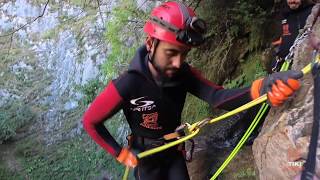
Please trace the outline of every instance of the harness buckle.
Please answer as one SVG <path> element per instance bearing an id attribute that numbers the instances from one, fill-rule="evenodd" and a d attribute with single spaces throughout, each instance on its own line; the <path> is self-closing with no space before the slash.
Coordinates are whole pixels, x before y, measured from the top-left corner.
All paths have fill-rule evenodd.
<path id="1" fill-rule="evenodd" d="M 185 133 L 188 128 L 189 126 L 190 128 L 190 124 L 186 123 L 183 124 L 179 126 L 175 129 L 175 132 L 164 135 L 162 138 L 167 141 L 170 140 L 175 139 L 179 139 L 186 134 L 187 133 Z"/>

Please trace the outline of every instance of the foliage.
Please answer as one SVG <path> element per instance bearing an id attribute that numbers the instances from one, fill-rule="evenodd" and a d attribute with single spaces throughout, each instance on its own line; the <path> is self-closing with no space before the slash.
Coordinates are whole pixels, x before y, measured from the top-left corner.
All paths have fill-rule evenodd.
<path id="1" fill-rule="evenodd" d="M 208 32 L 207 34 L 209 38 L 218 39 L 218 40 L 222 37 L 230 36 L 234 40 L 241 38 L 248 38 L 249 42 L 249 50 L 252 51 L 258 48 L 263 47 L 266 42 L 266 37 L 268 33 L 263 30 L 270 26 L 269 17 L 270 19 L 270 10 L 272 7 L 272 3 L 263 3 L 263 1 L 249 0 L 242 0 L 220 1 L 215 1 L 205 0 L 200 3 L 197 13 L 200 17 L 204 18 L 207 22 L 208 26 Z"/>
<path id="2" fill-rule="evenodd" d="M 246 75 L 245 74 L 241 74 L 241 75 L 232 80 L 227 80 L 224 85 L 225 88 L 235 88 L 243 86 L 243 85 L 245 82 Z"/>
<path id="3" fill-rule="evenodd" d="M 191 61 L 189 63 L 201 70 L 204 77 L 212 81 L 216 79 L 215 75 L 220 73 L 220 71 L 223 71 L 223 68 L 218 68 L 221 64 L 221 62 L 225 60 L 226 57 L 222 57 L 229 46 L 228 42 L 225 41 L 212 51 L 204 53 L 199 50 L 200 49 L 193 50 L 189 53 Z M 188 93 L 185 103 L 184 108 L 182 114 L 182 121 L 190 123 L 198 121 L 212 115 L 212 110 L 209 104 L 198 98 Z M 219 72 L 212 72 L 216 69 L 219 69 Z"/>
<path id="4" fill-rule="evenodd" d="M 227 88 L 233 88 L 249 86 L 253 81 L 266 75 L 267 74 L 266 71 L 264 71 L 259 58 L 260 57 L 258 53 L 253 54 L 249 55 L 248 59 L 240 64 L 242 72 L 241 74 L 231 80 L 229 79 L 224 82 L 224 87 Z"/>
<path id="5" fill-rule="evenodd" d="M 45 148 L 33 141 L 32 143 L 20 144 L 18 147 L 18 156 L 23 159 L 22 163 L 24 171 L 23 173 L 27 174 L 30 179 L 93 179 L 99 176 L 107 175 L 107 179 L 111 176 L 116 179 L 122 175 L 124 168 L 109 155 L 97 145 L 93 142 L 88 140 L 88 136 L 83 136 L 66 141 L 54 146 L 50 146 L 49 148 Z"/>
<path id="6" fill-rule="evenodd" d="M 84 105 L 87 105 L 92 102 L 99 92 L 101 92 L 103 87 L 104 87 L 104 84 L 100 81 L 97 79 L 95 79 L 88 82 L 84 85 L 79 88 L 80 91 L 84 94 L 83 101 Z"/>
<path id="7" fill-rule="evenodd" d="M 205 0 L 200 3 L 196 13 L 202 18 L 207 21 L 208 28 L 207 35 L 208 39 L 206 44 L 198 49 L 191 51 L 189 54 L 190 63 L 202 71 L 203 75 L 210 80 L 219 84 L 224 82 L 225 88 L 231 88 L 242 87 L 250 84 L 253 80 L 266 74 L 261 67 L 259 54 L 262 47 L 266 44 L 264 28 L 267 24 L 268 12 L 268 7 L 262 7 L 259 1 L 249 0 L 215 1 Z M 194 97 L 189 96 L 187 97 L 182 117 L 183 120 L 191 121 L 196 121 L 208 116 L 212 113 L 208 105 Z M 234 54 L 246 52 L 247 50 L 249 55 L 244 56 L 242 61 L 239 59 L 233 59 L 240 62 L 237 67 L 227 67 L 225 62 Z M 238 42 L 248 42 L 240 44 Z M 232 68 L 236 70 L 231 71 Z"/>
<path id="8" fill-rule="evenodd" d="M 234 37 L 240 37 L 249 33 L 249 50 L 251 51 L 255 49 L 256 48 L 261 47 L 264 39 L 263 34 L 263 30 L 265 29 L 260 28 L 265 24 L 267 16 L 267 13 L 265 9 L 264 9 L 260 6 L 258 1 L 252 0 L 237 0 L 234 5 L 234 6 L 229 9 L 227 9 L 227 13 L 228 13 L 230 18 L 227 22 L 229 25 L 229 33 Z"/>
<path id="9" fill-rule="evenodd" d="M 190 94 L 188 94 L 187 97 L 186 101 L 182 114 L 182 122 L 184 122 L 193 123 L 201 120 L 209 116 L 211 111 L 209 105 L 205 102 Z"/>
<path id="10" fill-rule="evenodd" d="M 18 129 L 26 125 L 26 124 L 31 122 L 35 115 L 32 111 L 28 105 L 18 100 L 14 101 L 10 101 L 5 105 L 1 107 L 0 108 L 0 142 L 4 141 L 14 136 L 15 136 L 17 129 Z"/>
<path id="11" fill-rule="evenodd" d="M 66 2 L 72 5 L 79 6 L 79 7 L 90 6 L 88 5 L 93 6 L 92 4 L 95 4 L 95 2 L 84 0 L 66 0 Z M 42 4 L 41 5 L 45 4 L 48 0 L 34 0 L 29 3 L 36 5 Z M 49 5 L 51 6 L 55 6 L 53 5 L 59 4 L 59 1 L 53 1 L 49 0 Z"/>
<path id="12" fill-rule="evenodd" d="M 41 38 L 44 39 L 52 39 L 56 37 L 58 32 L 56 29 L 50 29 L 52 30 L 48 30 L 41 35 Z"/>
<path id="13" fill-rule="evenodd" d="M 20 175 L 14 172 L 11 172 L 3 161 L 0 161 L 0 179 L 2 180 L 6 180 L 13 179 L 11 180 L 23 179 Z"/>
<path id="14" fill-rule="evenodd" d="M 252 178 L 256 177 L 256 173 L 254 169 L 250 168 L 246 168 L 248 169 L 241 169 L 239 172 L 235 173 L 234 177 L 235 179 L 239 179 L 241 178 L 243 179 Z"/>
<path id="15" fill-rule="evenodd" d="M 74 138 L 68 139 L 67 140 L 53 145 L 47 146 L 41 143 L 41 140 L 31 137 L 24 139 L 24 143 L 18 144 L 16 147 L 16 156 L 20 159 L 23 171 L 18 173 L 25 174 L 31 179 L 120 179 L 117 177 L 122 177 L 124 171 L 124 167 L 118 163 L 115 159 L 92 140 L 88 135 L 83 133 Z M 118 113 L 109 120 L 107 121 L 106 126 L 110 132 L 116 139 L 120 143 L 120 135 L 122 138 L 123 133 L 118 131 L 123 123 L 123 117 Z"/>
<path id="16" fill-rule="evenodd" d="M 107 23 L 106 38 L 107 42 L 109 42 L 111 46 L 111 53 L 108 55 L 107 60 L 102 66 L 102 70 L 107 77 L 110 78 L 115 77 L 122 70 L 128 65 L 128 61 L 132 59 L 135 51 L 142 40 L 141 35 L 137 29 L 141 29 L 143 25 L 144 19 L 146 18 L 146 14 L 142 11 L 138 10 L 134 1 L 126 0 L 121 0 L 118 7 L 114 8 L 111 14 L 112 19 Z"/>
<path id="17" fill-rule="evenodd" d="M 28 142 L 21 143 L 18 148 L 19 155 L 23 161 L 23 169 L 30 179 L 95 179 L 97 175 L 106 172 L 110 173 L 115 179 L 119 179 L 122 175 L 123 169 L 115 160 L 85 135 L 78 136 L 78 137 L 64 142 L 46 147 L 33 139 Z M 231 2 L 229 6 L 224 6 L 225 10 L 210 8 L 215 5 L 216 1 L 210 1 L 206 7 L 210 9 L 198 13 L 206 15 L 209 24 L 208 36 L 214 42 L 206 47 L 202 47 L 191 54 L 191 58 L 197 61 L 191 61 L 195 66 L 204 71 L 204 75 L 209 79 L 214 80 L 214 76 L 213 68 L 222 64 L 220 60 L 228 58 L 227 54 L 232 44 L 228 42 L 220 44 L 214 40 L 227 39 L 232 41 L 238 38 L 248 37 L 249 43 L 249 49 L 251 53 L 258 49 L 261 45 L 263 41 L 263 36 L 261 24 L 265 22 L 265 10 L 259 7 L 256 1 L 252 0 L 247 1 L 243 0 Z M 112 18 L 107 24 L 106 41 L 110 44 L 110 48 L 107 61 L 102 67 L 105 76 L 111 78 L 115 76 L 128 65 L 128 61 L 132 58 L 137 47 L 142 39 L 140 31 L 143 25 L 143 20 L 147 18 L 145 13 L 137 10 L 134 1 L 125 0 L 121 0 L 116 8 L 110 14 Z M 226 87 L 237 87 L 249 84 L 253 79 L 264 74 L 259 63 L 259 56 L 255 54 L 246 58 L 240 65 L 240 74 L 231 79 L 225 81 Z M 185 106 L 182 119 L 187 122 L 194 122 L 208 116 L 211 112 L 209 106 L 203 101 L 188 95 Z M 89 104 L 102 89 L 105 85 L 98 80 L 93 80 L 80 88 L 84 95 L 84 104 Z M 123 122 L 123 116 L 117 115 L 113 117 L 118 121 L 108 121 L 107 126 L 111 133 L 115 137 L 120 137 L 118 130 L 119 130 Z M 250 176 L 252 171 L 244 171 L 238 174 L 239 178 Z M 1 108 L 0 115 L 0 123 L 4 117 L 9 118 L 8 112 L 4 113 Z M 54 36 L 54 32 L 46 32 L 45 37 L 50 38 Z M 80 33 L 82 25 L 87 21 L 84 18 L 83 23 L 78 22 L 78 28 Z M 21 103 L 23 111 L 28 109 L 25 104 Z M 0 124 L 0 138 L 3 131 Z M 0 180 L 2 171 L 0 163 Z M 74 0 L 73 3 L 79 3 L 79 0 Z M 9 108 L 11 113 L 15 108 Z M 31 114 L 25 113 L 26 117 Z M 23 121 L 17 121 L 17 124 Z"/>
<path id="18" fill-rule="evenodd" d="M 98 174 L 102 174 L 105 172 L 117 179 L 122 175 L 124 168 L 99 146 L 87 137 L 87 134 L 81 137 L 63 142 L 47 148 L 40 145 L 41 147 L 36 146 L 34 140 L 19 147 L 19 153 L 24 163 L 25 171 L 31 179 L 50 179 L 54 177 L 57 179 L 92 179 L 96 178 Z M 112 20 L 107 23 L 106 39 L 111 44 L 111 52 L 108 56 L 106 63 L 102 66 L 102 70 L 108 78 L 114 77 L 124 66 L 129 59 L 133 57 L 133 54 L 136 49 L 138 43 L 131 38 L 137 38 L 138 36 L 132 32 L 136 32 L 127 28 L 132 28 L 133 24 L 128 25 L 129 20 L 134 21 L 144 16 L 142 12 L 136 11 L 135 6 L 132 1 L 123 0 L 123 2 L 119 2 L 119 6 L 111 12 Z M 92 102 L 98 93 L 101 92 L 105 85 L 100 80 L 96 79 L 90 81 L 86 84 L 77 88 L 84 94 L 83 102 L 85 106 Z M 106 126 L 114 137 L 123 137 L 127 130 L 123 128 L 123 116 L 116 114 L 112 119 L 108 121 Z M 67 116 L 66 125 L 66 129 L 70 129 L 68 123 L 74 124 L 68 121 L 71 117 Z M 129 44 L 124 42 L 127 38 L 134 43 Z M 34 147 L 41 150 L 34 153 Z M 122 142 L 124 139 L 117 139 L 118 142 Z M 82 110 L 76 110 L 77 113 Z M 125 34 L 127 37 L 122 36 Z"/>
<path id="19" fill-rule="evenodd" d="M 26 177 L 29 179 L 117 179 L 123 175 L 124 167 L 117 162 L 114 158 L 99 146 L 86 134 L 83 133 L 74 138 L 68 138 L 64 141 L 48 146 L 42 143 L 41 136 L 38 134 L 33 134 L 19 141 L 11 150 L 14 157 L 18 160 L 21 171 L 15 172 L 14 176 L 9 176 L 9 177 L 5 175 L 10 175 L 11 173 L 9 169 L 0 163 L 0 179 L 22 179 L 21 176 Z M 123 124 L 123 116 L 118 113 L 111 119 L 107 121 L 106 126 L 119 143 L 121 142 L 120 137 L 125 137 L 122 132 L 118 130 L 122 128 L 118 128 Z M 6 178 L 1 178 L 3 176 Z"/>

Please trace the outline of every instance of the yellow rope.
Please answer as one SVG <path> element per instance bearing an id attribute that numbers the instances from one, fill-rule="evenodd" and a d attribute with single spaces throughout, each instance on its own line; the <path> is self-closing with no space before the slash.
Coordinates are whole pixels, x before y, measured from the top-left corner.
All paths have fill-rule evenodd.
<path id="1" fill-rule="evenodd" d="M 148 156 L 161 151 L 169 148 L 185 141 L 193 137 L 198 133 L 200 129 L 199 130 L 198 125 L 203 121 L 199 121 L 195 123 L 188 127 L 190 134 L 182 138 L 164 145 L 154 148 L 138 154 L 138 157 L 141 158 Z M 265 94 L 256 99 L 251 101 L 248 103 L 222 115 L 218 117 L 212 119 L 207 122 L 209 123 L 213 123 L 229 117 L 236 114 L 240 112 L 248 109 L 267 100 L 267 95 Z M 311 70 L 311 63 L 308 64 L 308 65 L 304 67 L 301 71 L 302 71 L 304 75 L 310 72 Z"/>
<path id="2" fill-rule="evenodd" d="M 150 155 L 154 154 L 169 148 L 184 142 L 192 138 L 199 133 L 200 129 L 199 125 L 203 123 L 205 121 L 199 121 L 195 123 L 188 127 L 189 134 L 177 140 L 149 150 L 142 152 L 137 155 L 138 158 L 143 158 Z M 250 102 L 220 116 L 207 121 L 207 123 L 213 123 L 229 117 L 248 109 L 267 100 L 267 95 L 265 94 L 260 97 L 254 100 L 250 101 Z M 309 63 L 308 65 L 304 67 L 301 71 L 302 71 L 304 75 L 310 72 L 312 67 L 312 63 Z M 318 53 L 316 58 L 317 62 L 320 62 L 320 57 Z"/>
<path id="3" fill-rule="evenodd" d="M 123 176 L 123 180 L 127 180 L 128 178 L 129 173 L 130 169 L 130 167 L 128 166 L 126 166 L 125 172 Z"/>
<path id="4" fill-rule="evenodd" d="M 188 130 L 190 134 L 179 139 L 175 141 L 173 141 L 169 143 L 155 148 L 142 152 L 137 155 L 138 158 L 142 158 L 156 153 L 164 150 L 169 148 L 186 141 L 189 139 L 190 139 L 196 135 L 200 130 L 201 129 L 197 126 L 203 121 L 198 121 L 200 122 L 197 122 L 188 127 Z M 264 95 L 240 107 L 222 115 L 216 118 L 214 118 L 208 121 L 208 123 L 213 123 L 231 116 L 236 114 L 240 112 L 250 108 L 256 105 L 265 101 L 266 101 L 267 97 L 268 96 Z"/>

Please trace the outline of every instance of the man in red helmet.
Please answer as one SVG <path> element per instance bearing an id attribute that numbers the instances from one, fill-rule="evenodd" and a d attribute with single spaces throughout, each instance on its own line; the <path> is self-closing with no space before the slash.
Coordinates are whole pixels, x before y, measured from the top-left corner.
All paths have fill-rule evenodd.
<path id="1" fill-rule="evenodd" d="M 276 107 L 280 105 L 299 88 L 300 84 L 297 79 L 303 76 L 301 72 L 293 71 L 277 73 L 255 81 L 252 86 L 240 89 L 225 89 L 207 80 L 194 68 L 185 62 L 186 57 L 191 48 L 204 43 L 205 22 L 197 18 L 193 10 L 179 2 L 166 2 L 152 10 L 151 15 L 145 25 L 144 30 L 147 35 L 145 45 L 139 48 L 127 71 L 109 83 L 105 89 L 93 102 L 85 113 L 83 121 L 84 128 L 95 141 L 121 163 L 127 166 L 135 167 L 135 179 L 167 179 L 182 180 L 189 179 L 187 168 L 180 146 L 173 147 L 161 152 L 138 160 L 134 152 L 141 152 L 165 144 L 164 136 L 175 131 L 181 122 L 181 115 L 187 92 L 188 92 L 207 102 L 214 107 L 231 110 L 256 98 L 267 92 L 269 103 Z M 121 147 L 109 133 L 103 123 L 121 109 L 123 110 L 132 132 L 132 143 L 131 148 Z"/>

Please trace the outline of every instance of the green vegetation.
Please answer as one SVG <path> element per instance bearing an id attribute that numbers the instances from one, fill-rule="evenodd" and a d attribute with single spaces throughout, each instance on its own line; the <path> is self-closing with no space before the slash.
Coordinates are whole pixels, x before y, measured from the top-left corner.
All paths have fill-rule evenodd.
<path id="1" fill-rule="evenodd" d="M 87 83 L 79 88 L 78 88 L 84 95 L 82 102 L 85 104 L 83 105 L 87 105 L 93 101 L 96 96 L 97 96 L 99 92 L 101 92 L 104 87 L 104 84 L 97 79 L 93 80 L 92 80 Z"/>
<path id="2" fill-rule="evenodd" d="M 124 167 L 115 161 L 114 158 L 107 153 L 84 133 L 75 138 L 69 139 L 54 145 L 48 147 L 44 146 L 42 142 L 35 137 L 29 139 L 25 139 L 24 143 L 17 145 L 16 154 L 20 160 L 23 168 L 22 174 L 26 174 L 31 179 L 94 179 L 105 174 L 109 177 L 112 176 L 115 180 L 123 175 Z M 134 10 L 135 7 L 131 1 L 124 1 L 112 14 L 113 20 L 108 23 L 107 27 L 109 31 L 105 35 L 112 48 L 112 52 L 107 60 L 108 64 L 102 67 L 110 66 L 111 71 L 102 68 L 108 78 L 112 78 L 112 72 L 118 73 L 115 69 L 124 68 L 123 64 L 131 59 L 135 50 L 138 46 L 137 37 L 133 30 L 127 28 L 133 28 L 127 25 L 130 18 L 135 17 L 139 18 L 142 13 Z M 89 82 L 85 85 L 78 88 L 84 94 L 83 103 L 77 108 L 65 114 L 66 119 L 63 123 L 63 128 L 56 133 L 65 134 L 78 126 L 82 115 L 88 104 L 92 102 L 96 95 L 104 88 L 105 84 L 96 79 Z M 70 25 L 56 27 L 58 28 L 53 31 L 48 31 L 42 37 L 50 39 L 55 37 L 55 32 L 67 28 L 71 28 L 77 35 L 77 40 L 81 45 L 84 24 L 92 20 L 92 16 L 88 16 L 74 23 L 70 21 Z M 118 133 L 119 127 L 123 127 L 123 115 L 117 113 L 114 117 L 106 122 L 106 126 L 114 137 L 119 137 L 118 142 L 122 142 L 125 134 L 127 130 L 125 129 Z M 130 44 L 124 43 L 128 39 L 136 43 Z M 124 38 L 123 34 L 129 36 Z M 122 39 L 118 41 L 117 38 Z"/>
<path id="3" fill-rule="evenodd" d="M 191 51 L 189 58 L 192 65 L 200 69 L 205 77 L 220 84 L 224 83 L 226 87 L 230 88 L 248 85 L 255 79 L 265 74 L 261 67 L 259 54 L 266 42 L 265 34 L 261 31 L 266 22 L 267 12 L 255 0 L 235 0 L 226 5 L 224 1 L 216 1 L 204 0 L 197 11 L 198 15 L 208 21 L 208 43 L 197 49 Z M 105 173 L 111 175 L 115 179 L 120 179 L 124 170 L 123 166 L 118 163 L 84 133 L 74 138 L 46 147 L 35 137 L 25 140 L 17 146 L 16 154 L 21 162 L 23 171 L 21 174 L 27 174 L 30 179 L 93 179 Z M 107 22 L 105 38 L 111 47 L 106 61 L 100 68 L 108 80 L 116 76 L 127 67 L 137 48 L 144 39 L 142 35 L 142 27 L 148 14 L 137 10 L 133 0 L 121 0 L 118 5 L 110 15 L 112 19 Z M 28 105 L 22 102 L 15 102 L 0 109 L 0 141 L 14 136 L 16 130 L 30 122 L 35 115 Z M 107 82 L 102 82 L 96 79 L 79 88 L 84 95 L 83 102 L 78 108 L 66 114 L 61 134 L 67 134 L 78 125 L 84 110 L 104 87 Z M 191 123 L 202 119 L 211 115 L 211 108 L 204 102 L 193 96 L 188 95 L 182 117 L 182 121 Z M 79 44 L 83 43 L 83 28 L 86 23 L 91 21 L 94 17 L 91 12 L 97 13 L 96 9 L 90 11 L 89 15 L 79 20 L 73 19 L 65 20 L 63 25 L 45 33 L 42 38 L 54 38 L 59 30 L 70 29 L 77 34 L 76 38 Z M 122 111 L 106 122 L 106 126 L 113 136 L 119 138 L 117 142 L 122 142 L 126 130 L 119 132 L 119 127 L 123 127 L 124 119 Z M 255 172 L 251 169 L 245 169 L 236 174 L 236 178 L 253 177 Z M 0 161 L 0 179 L 4 177 L 21 178 L 12 175 Z M 13 49 L 4 63 L 12 63 L 15 59 L 12 54 L 18 54 L 18 49 Z M 14 80 L 23 81 L 23 76 L 15 77 L 5 70 L 5 76 Z M 29 84 L 30 88 L 28 95 L 36 96 L 37 86 Z M 80 6 L 84 5 L 82 0 L 71 0 L 72 3 Z M 228 59 L 240 62 L 231 65 L 223 63 Z M 7 85 L 6 78 L 1 78 L 0 85 Z M 240 46 L 238 40 L 245 42 Z M 2 65 L 0 64 L 1 69 L 7 69 Z M 37 0 L 43 3 L 47 0 Z M 243 52 L 249 52 L 240 57 Z M 68 17 L 61 17 L 62 21 Z M 4 59 L 2 54 L 0 59 Z M 20 87 L 25 87 L 22 83 Z M 231 67 L 235 70 L 230 71 Z M 236 51 L 235 55 L 231 54 Z"/>
<path id="4" fill-rule="evenodd" d="M 237 0 L 234 4 L 234 6 L 227 10 L 227 13 L 230 14 L 230 20 L 229 18 L 230 23 L 229 32 L 233 37 L 237 37 L 242 36 L 248 33 L 249 33 L 249 50 L 251 51 L 262 46 L 264 42 L 263 29 L 262 28 L 266 21 L 267 17 L 267 12 L 260 6 L 259 2 L 258 2 L 254 0 Z"/>
<path id="5" fill-rule="evenodd" d="M 72 5 L 80 7 L 90 6 L 93 7 L 91 6 L 96 6 L 96 2 L 84 0 L 66 0 L 66 2 Z M 39 4 L 44 5 L 47 1 L 48 3 L 48 0 L 32 0 L 34 1 L 30 2 L 31 4 L 36 5 L 41 5 Z M 60 2 L 56 1 L 49 0 L 49 4 L 51 6 L 55 6 L 60 4 L 58 3 Z"/>
<path id="6" fill-rule="evenodd" d="M 226 80 L 224 83 L 224 87 L 229 88 L 233 88 L 249 86 L 253 81 L 266 75 L 266 71 L 264 71 L 259 58 L 260 57 L 259 54 L 255 53 L 256 54 L 250 54 L 248 58 L 245 62 L 240 63 L 240 68 L 241 66 L 242 73 L 233 79 L 230 80 Z"/>
<path id="7" fill-rule="evenodd" d="M 31 122 L 35 115 L 27 104 L 25 104 L 19 100 L 15 100 L 17 101 L 12 101 L 8 102 L 5 106 L 0 107 L 0 143 L 16 135 L 16 131 L 20 128 Z"/>
<path id="8" fill-rule="evenodd" d="M 235 174 L 234 177 L 236 179 L 245 179 L 257 177 L 256 176 L 255 170 L 251 168 L 246 168 L 248 169 L 242 169 Z"/>
<path id="9" fill-rule="evenodd" d="M 211 110 L 210 106 L 205 102 L 190 94 L 188 94 L 186 100 L 186 101 L 182 114 L 182 122 L 184 122 L 193 123 L 201 120 L 209 116 L 210 116 Z"/>
<path id="10" fill-rule="evenodd" d="M 55 28 L 50 30 L 49 30 L 45 32 L 41 35 L 42 37 L 40 38 L 45 39 L 54 39 L 57 35 L 57 34 L 59 31 Z"/>
<path id="11" fill-rule="evenodd" d="M 86 3 L 86 0 L 70 0 L 70 4 L 72 4 L 78 6 L 83 6 L 84 3 Z"/>
<path id="12" fill-rule="evenodd" d="M 143 26 L 144 19 L 146 18 L 146 14 L 142 11 L 137 10 L 136 5 L 134 1 L 126 0 L 122 0 L 119 4 L 111 13 L 111 21 L 107 22 L 106 39 L 111 45 L 111 53 L 107 56 L 107 61 L 103 64 L 102 69 L 107 78 L 115 77 L 118 73 L 122 71 L 127 67 L 128 63 L 132 58 L 138 46 L 141 45 L 141 41 L 144 40 L 139 34 L 136 29 Z"/>
<path id="13" fill-rule="evenodd" d="M 94 142 L 88 135 L 84 133 L 73 138 L 69 138 L 64 141 L 48 146 L 43 144 L 40 136 L 37 133 L 23 139 L 23 143 L 19 143 L 11 150 L 19 161 L 22 171 L 20 172 L 16 172 L 16 176 L 24 175 L 31 179 L 102 179 L 103 177 L 117 179 L 123 175 L 124 167 L 120 164 L 109 154 Z M 123 122 L 123 116 L 119 113 L 105 123 L 113 137 L 118 137 L 117 141 L 121 143 L 123 140 L 123 132 L 119 131 L 119 127 Z M 0 164 L 0 174 L 7 174 L 11 172 Z"/>
<path id="14" fill-rule="evenodd" d="M 48 148 L 44 147 L 34 140 L 25 141 L 28 143 L 19 144 L 17 148 L 17 156 L 21 159 L 21 163 L 24 169 L 22 173 L 26 174 L 31 179 L 92 179 L 105 174 L 109 177 L 111 176 L 115 178 L 120 177 L 124 169 L 121 165 L 114 160 L 114 158 L 109 155 L 92 141 L 88 141 L 88 136 L 75 138 L 50 147 Z"/>
<path id="15" fill-rule="evenodd" d="M 5 165 L 3 161 L 0 161 L 0 179 L 3 180 L 9 180 L 7 179 L 18 180 L 23 179 L 20 175 L 14 172 L 11 172 L 8 168 L 6 164 Z"/>
<path id="16" fill-rule="evenodd" d="M 189 61 L 191 64 L 201 70 L 204 76 L 214 82 L 227 88 L 231 88 L 242 87 L 250 84 L 253 80 L 266 74 L 261 65 L 260 60 L 260 56 L 261 52 L 268 42 L 270 34 L 263 32 L 264 28 L 271 24 L 267 19 L 270 14 L 269 9 L 272 8 L 258 1 L 252 0 L 217 1 L 206 0 L 201 2 L 196 12 L 198 16 L 206 20 L 208 25 L 208 30 L 207 35 L 208 39 L 206 44 L 197 49 L 190 52 Z M 211 107 L 194 97 L 188 97 L 186 101 L 182 119 L 193 122 L 212 115 Z"/>

